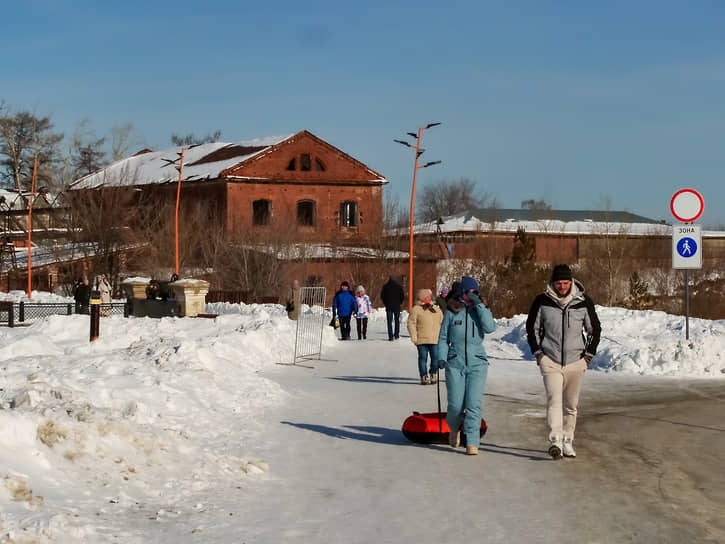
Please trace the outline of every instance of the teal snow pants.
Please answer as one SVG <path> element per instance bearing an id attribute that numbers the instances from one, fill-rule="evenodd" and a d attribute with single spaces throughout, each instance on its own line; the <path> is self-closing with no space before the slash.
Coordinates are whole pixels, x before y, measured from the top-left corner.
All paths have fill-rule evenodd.
<path id="1" fill-rule="evenodd" d="M 446 422 L 451 430 L 457 430 L 463 421 L 463 432 L 466 438 L 466 443 L 470 445 L 478 445 L 480 441 L 481 413 L 482 398 L 488 370 L 488 361 L 476 361 L 476 364 L 460 366 L 456 364 L 447 366 L 445 370 L 446 374 L 446 384 L 448 400 Z"/>

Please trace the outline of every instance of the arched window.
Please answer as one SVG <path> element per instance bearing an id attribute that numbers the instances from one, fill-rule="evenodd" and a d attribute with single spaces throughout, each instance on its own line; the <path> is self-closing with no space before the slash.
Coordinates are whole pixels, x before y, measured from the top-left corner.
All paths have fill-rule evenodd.
<path id="1" fill-rule="evenodd" d="M 351 201 L 345 201 L 340 204 L 340 227 L 358 227 L 358 206 L 357 202 Z"/>
<path id="2" fill-rule="evenodd" d="M 271 200 L 261 199 L 253 201 L 253 225 L 269 225 L 271 222 Z"/>
<path id="3" fill-rule="evenodd" d="M 316 216 L 316 205 L 314 201 L 310 200 L 303 200 L 297 202 L 297 224 L 300 226 L 315 226 Z"/>
<path id="4" fill-rule="evenodd" d="M 303 171 L 310 171 L 311 169 L 311 159 L 310 154 L 305 153 L 300 155 L 300 170 Z"/>
<path id="5" fill-rule="evenodd" d="M 311 154 L 307 153 L 303 153 L 299 155 L 299 171 L 311 171 L 312 169 L 313 158 Z M 314 171 L 326 171 L 326 167 L 324 163 L 321 159 L 314 157 Z M 286 170 L 290 171 L 294 171 L 298 170 L 298 157 L 294 157 L 289 160 Z"/>

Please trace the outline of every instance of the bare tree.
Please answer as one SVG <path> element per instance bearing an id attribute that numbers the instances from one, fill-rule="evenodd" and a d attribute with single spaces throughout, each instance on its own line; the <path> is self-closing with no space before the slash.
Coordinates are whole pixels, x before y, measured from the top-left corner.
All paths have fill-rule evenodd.
<path id="1" fill-rule="evenodd" d="M 221 135 L 221 131 L 219 129 L 213 133 L 208 134 L 202 137 L 197 137 L 192 133 L 185 135 L 172 134 L 171 139 L 172 145 L 179 146 L 185 146 L 196 145 L 215 142 L 220 140 Z"/>
<path id="2" fill-rule="evenodd" d="M 101 169 L 106 165 L 105 154 L 102 148 L 106 138 L 97 138 L 94 130 L 90 127 L 90 123 L 88 119 L 84 119 L 77 127 L 72 139 L 69 151 L 73 180 Z"/>
<path id="3" fill-rule="evenodd" d="M 110 132 L 111 144 L 111 157 L 113 161 L 118 161 L 128 156 L 131 151 L 131 146 L 141 146 L 139 137 L 135 135 L 133 123 L 118 125 L 112 127 Z"/>
<path id="4" fill-rule="evenodd" d="M 38 169 L 36 175 L 36 182 L 50 187 L 56 176 L 56 170 L 59 163 L 58 146 L 64 135 L 52 132 L 53 124 L 49 117 L 40 118 L 26 110 L 13 115 L 6 106 L 0 118 L 0 180 L 20 191 L 29 188 L 33 169 L 34 161 L 38 160 Z"/>
<path id="5" fill-rule="evenodd" d="M 149 241 L 146 230 L 139 227 L 156 216 L 147 211 L 153 204 L 143 193 L 126 186 L 116 187 L 110 182 L 95 189 L 68 191 L 65 195 L 67 205 L 66 228 L 70 242 L 71 258 L 86 260 L 91 275 L 108 274 L 114 289 L 118 284 L 118 280 L 124 258 L 124 253 L 131 251 L 142 251 Z M 127 170 L 118 175 L 124 177 L 135 177 L 135 173 Z M 68 282 L 72 281 L 72 277 L 62 279 Z M 57 250 L 67 252 L 66 247 Z"/>
<path id="6" fill-rule="evenodd" d="M 521 203 L 521 208 L 531 210 L 551 210 L 553 207 L 544 200 L 536 200 L 530 199 L 528 200 L 523 200 Z"/>
<path id="7" fill-rule="evenodd" d="M 468 178 L 461 178 L 457 181 L 442 181 L 425 186 L 417 204 L 416 213 L 424 222 L 433 221 L 439 218 L 478 208 L 483 208 L 495 205 L 495 199 L 487 193 L 477 191 L 476 182 Z"/>

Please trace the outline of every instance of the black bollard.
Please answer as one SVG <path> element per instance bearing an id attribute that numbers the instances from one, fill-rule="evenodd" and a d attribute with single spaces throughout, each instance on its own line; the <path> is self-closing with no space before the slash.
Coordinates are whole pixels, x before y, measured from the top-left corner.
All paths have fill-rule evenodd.
<path id="1" fill-rule="evenodd" d="M 95 340 L 99 337 L 100 319 L 100 291 L 96 290 L 91 291 L 90 306 L 90 340 L 91 342 Z"/>

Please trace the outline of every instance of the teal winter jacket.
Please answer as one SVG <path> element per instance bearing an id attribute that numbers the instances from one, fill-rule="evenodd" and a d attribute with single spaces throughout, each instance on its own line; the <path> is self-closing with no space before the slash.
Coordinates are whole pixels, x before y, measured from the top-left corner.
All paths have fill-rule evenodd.
<path id="1" fill-rule="evenodd" d="M 470 307 L 464 307 L 457 313 L 447 310 L 441 327 L 438 342 L 438 360 L 444 362 L 445 366 L 460 367 L 487 364 L 487 356 L 482 343 L 485 333 L 491 333 L 497 328 L 491 312 L 482 302 Z"/>

